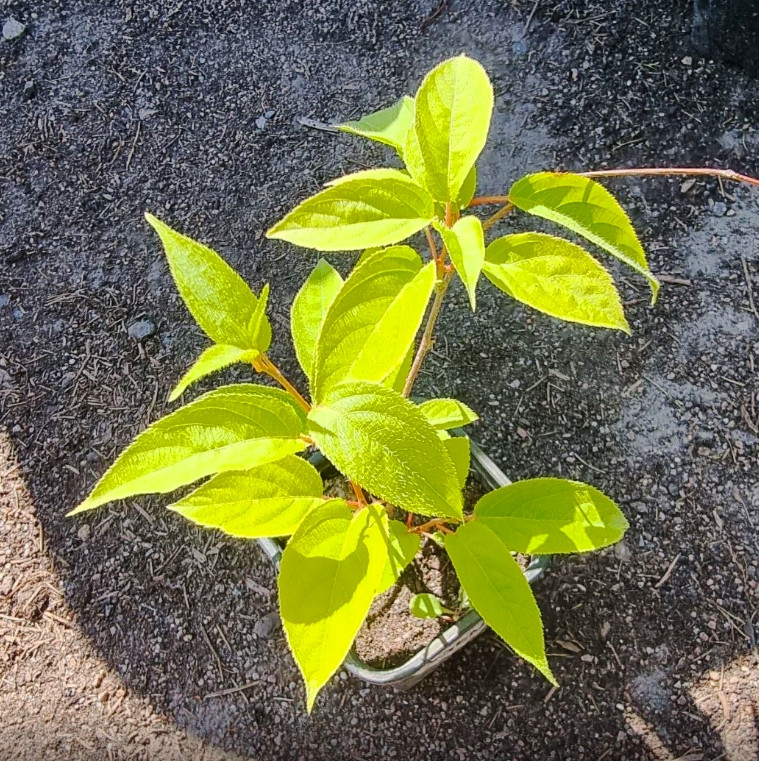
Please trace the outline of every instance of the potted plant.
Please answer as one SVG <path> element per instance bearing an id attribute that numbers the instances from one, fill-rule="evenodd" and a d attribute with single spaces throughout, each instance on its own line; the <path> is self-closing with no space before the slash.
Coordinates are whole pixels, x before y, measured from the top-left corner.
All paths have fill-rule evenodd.
<path id="1" fill-rule="evenodd" d="M 590 485 L 557 478 L 537 478 L 511 484 L 466 437 L 450 435 L 478 418 L 463 402 L 448 398 L 412 401 L 410 397 L 421 366 L 432 345 L 436 321 L 452 278 L 460 277 L 474 311 L 481 276 L 512 298 L 559 319 L 630 333 L 612 277 L 596 259 L 572 241 L 538 232 L 504 235 L 485 244 L 485 233 L 497 220 L 517 209 L 560 225 L 625 263 L 647 280 L 655 302 L 658 286 L 630 221 L 616 200 L 593 177 L 629 174 L 711 174 L 758 183 L 725 170 L 693 169 L 608 170 L 581 174 L 542 172 L 519 179 L 505 196 L 475 196 L 477 159 L 486 141 L 494 99 L 489 77 L 478 63 L 462 55 L 440 64 L 425 77 L 416 95 L 341 129 L 393 147 L 406 169 L 373 169 L 342 176 L 296 207 L 268 231 L 268 237 L 327 252 L 363 251 L 346 280 L 323 258 L 312 271 L 292 304 L 291 325 L 295 352 L 309 383 L 309 398 L 294 387 L 267 355 L 273 333 L 266 315 L 268 285 L 257 296 L 214 251 L 146 215 L 162 241 L 174 280 L 187 307 L 212 342 L 180 380 L 169 398 L 174 401 L 195 381 L 234 363 L 247 363 L 282 387 L 239 383 L 209 392 L 149 426 L 122 453 L 72 515 L 138 494 L 171 492 L 209 476 L 198 488 L 179 497 L 169 508 L 195 523 L 261 542 L 279 566 L 279 599 L 284 632 L 305 680 L 308 711 L 321 689 L 343 662 L 366 678 L 383 682 L 418 676 L 487 625 L 552 682 L 556 683 L 546 656 L 540 613 L 528 581 L 540 573 L 541 562 L 522 568 L 514 555 L 536 558 L 599 549 L 620 540 L 628 524 L 615 502 Z M 454 565 L 465 599 L 459 611 L 446 611 L 433 598 L 411 601 L 419 614 L 459 618 L 402 673 L 369 673 L 348 652 L 376 597 L 394 586 L 426 541 L 440 543 Z M 317 451 L 345 478 L 349 493 L 325 493 L 322 472 L 302 454 Z M 470 505 L 462 497 L 473 453 L 486 492 Z M 430 251 L 427 261 L 403 240 L 423 231 Z M 484 222 L 469 210 L 488 203 L 502 207 Z"/>

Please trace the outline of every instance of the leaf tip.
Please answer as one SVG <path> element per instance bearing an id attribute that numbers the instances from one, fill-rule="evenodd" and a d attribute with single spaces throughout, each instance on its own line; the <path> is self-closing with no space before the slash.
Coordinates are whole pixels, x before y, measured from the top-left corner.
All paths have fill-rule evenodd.
<path id="1" fill-rule="evenodd" d="M 321 687 L 315 686 L 311 684 L 307 684 L 306 687 L 307 694 L 306 699 L 306 704 L 307 714 L 310 716 L 313 710 L 316 699 L 320 691 Z"/>
<path id="2" fill-rule="evenodd" d="M 144 215 L 144 218 L 153 229 L 160 234 L 160 230 L 166 226 L 163 222 L 151 213 L 146 211 Z"/>
<path id="3" fill-rule="evenodd" d="M 652 292 L 651 301 L 651 306 L 653 306 L 657 303 L 660 287 L 660 283 L 657 278 L 650 274 L 648 278 L 650 287 Z"/>
<path id="4" fill-rule="evenodd" d="M 559 688 L 559 683 L 552 671 L 548 663 L 547 659 L 546 659 L 540 663 L 536 663 L 537 668 L 541 673 L 549 682 L 554 688 Z"/>
<path id="5" fill-rule="evenodd" d="M 73 509 L 65 514 L 65 517 L 69 518 L 92 509 L 98 505 L 92 504 L 91 497 L 88 497 Z"/>

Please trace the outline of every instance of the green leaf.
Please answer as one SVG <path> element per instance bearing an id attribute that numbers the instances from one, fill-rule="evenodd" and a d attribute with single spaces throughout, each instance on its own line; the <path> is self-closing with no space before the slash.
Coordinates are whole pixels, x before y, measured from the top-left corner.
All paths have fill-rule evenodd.
<path id="1" fill-rule="evenodd" d="M 411 345 L 398 369 L 394 371 L 385 378 L 383 384 L 393 389 L 399 393 L 402 393 L 412 365 L 416 349 L 414 340 Z"/>
<path id="2" fill-rule="evenodd" d="M 216 253 L 209 248 L 177 232 L 149 213 L 144 216 L 161 238 L 172 275 L 183 300 L 200 327 L 216 343 L 229 345 L 266 352 L 271 342 L 271 326 L 265 314 L 266 298 L 263 293 L 260 302 L 242 278 Z"/>
<path id="3" fill-rule="evenodd" d="M 391 389 L 371 383 L 342 383 L 332 389 L 322 403 L 311 410 L 308 417 L 309 430 L 317 445 L 339 470 L 380 498 L 413 513 L 462 519 L 462 499 L 455 468 L 436 432 L 412 403 Z"/>
<path id="4" fill-rule="evenodd" d="M 560 238 L 532 232 L 504 236 L 492 242 L 487 248 L 484 274 L 494 285 L 517 300 L 554 317 L 591 326 L 617 329 L 629 334 L 630 328 L 625 318 L 618 292 L 610 275 L 593 257 L 576 245 Z"/>
<path id="5" fill-rule="evenodd" d="M 292 535 L 307 514 L 324 503 L 322 479 L 314 467 L 305 460 L 294 455 L 288 455 L 281 459 L 243 471 L 226 472 L 215 476 L 196 490 L 169 507 L 190 520 L 202 526 L 219 529 L 231 535 L 244 538 L 276 537 Z"/>
<path id="6" fill-rule="evenodd" d="M 398 579 L 404 570 L 416 555 L 420 548 L 421 538 L 418 534 L 410 533 L 402 522 L 395 520 L 388 520 L 388 535 L 387 558 L 382 576 L 379 582 L 376 594 L 380 595 L 392 586 Z"/>
<path id="7" fill-rule="evenodd" d="M 342 500 L 333 500 L 308 514 L 286 546 L 282 556 L 278 582 L 281 614 L 288 642 L 306 683 L 308 712 L 312 710 L 318 692 L 341 665 L 371 605 L 387 556 L 386 541 L 386 513 L 370 506 L 353 515 Z"/>
<path id="8" fill-rule="evenodd" d="M 425 401 L 418 405 L 418 408 L 433 427 L 441 430 L 460 427 L 474 422 L 479 419 L 478 415 L 466 405 L 456 399 L 448 398 L 436 398 Z"/>
<path id="9" fill-rule="evenodd" d="M 620 540 L 628 527 L 627 521 L 615 503 L 596 488 L 583 483 L 555 478 L 539 478 L 523 481 L 499 488 L 483 496 L 475 507 L 476 520 L 488 526 L 510 550 L 530 554 L 549 554 L 586 552 L 607 546 Z"/>
<path id="10" fill-rule="evenodd" d="M 477 182 L 477 173 L 476 166 L 472 166 L 460 190 L 455 204 L 458 210 L 462 210 L 467 208 L 475 195 Z"/>
<path id="11" fill-rule="evenodd" d="M 541 616 L 537 603 L 521 569 L 510 553 L 509 549 L 492 529 L 477 519 L 463 525 L 453 534 L 446 535 L 445 545 L 462 586 L 474 608 L 488 625 L 520 656 L 535 666 L 553 685 L 557 686 L 546 657 Z"/>
<path id="12" fill-rule="evenodd" d="M 455 201 L 486 142 L 493 105 L 493 92 L 488 76 L 480 64 L 462 55 L 441 63 L 425 77 L 415 97 L 414 124 L 409 132 L 404 152 L 404 159 L 411 175 L 440 202 Z"/>
<path id="13" fill-rule="evenodd" d="M 451 436 L 441 430 L 439 434 L 457 472 L 459 485 L 462 490 L 465 487 L 469 473 L 471 460 L 471 449 L 469 437 L 463 436 Z"/>
<path id="14" fill-rule="evenodd" d="M 391 146 L 402 156 L 407 134 L 413 122 L 414 100 L 409 96 L 405 96 L 389 107 L 363 117 L 357 121 L 351 121 L 337 126 L 340 130 Z"/>
<path id="15" fill-rule="evenodd" d="M 395 375 L 413 344 L 435 283 L 434 262 L 423 266 L 418 254 L 406 245 L 376 251 L 355 268 L 326 314 L 315 350 L 312 396 L 318 403 L 334 385 L 345 380 L 363 380 L 381 382 Z"/>
<path id="16" fill-rule="evenodd" d="M 85 511 L 115 500 L 146 493 L 165 493 L 214 473 L 245 469 L 276 460 L 304 449 L 305 414 L 296 402 L 285 392 L 277 389 L 249 384 L 226 386 L 204 395 L 184 407 L 152 424 L 125 449 L 87 497 L 70 515 Z"/>
<path id="17" fill-rule="evenodd" d="M 409 607 L 411 614 L 420 619 L 430 619 L 437 618 L 450 611 L 443 607 L 438 597 L 433 594 L 426 593 L 417 594 L 410 600 Z"/>
<path id="18" fill-rule="evenodd" d="M 515 183 L 509 191 L 509 200 L 520 209 L 559 224 L 586 238 L 613 255 L 644 276 L 648 281 L 652 291 L 652 304 L 656 301 L 660 283 L 650 272 L 644 251 L 626 213 L 607 189 L 592 179 L 569 173 L 543 172 L 526 176 Z"/>
<path id="19" fill-rule="evenodd" d="M 252 363 L 261 355 L 257 349 L 243 349 L 235 346 L 220 344 L 214 344 L 203 351 L 201 355 L 180 380 L 169 396 L 169 401 L 175 401 L 192 384 L 204 377 L 236 363 Z"/>
<path id="20" fill-rule="evenodd" d="M 291 309 L 291 328 L 296 354 L 303 371 L 310 380 L 313 373 L 313 360 L 317 340 L 327 312 L 343 285 L 342 276 L 326 261 L 321 258 L 296 296 Z"/>
<path id="21" fill-rule="evenodd" d="M 401 171 L 390 169 L 372 169 L 351 174 L 329 183 L 326 189 L 305 200 L 267 232 L 267 237 L 285 240 L 297 245 L 322 251 L 348 251 L 398 243 L 428 225 L 434 216 L 434 203 L 428 192 Z"/>
<path id="22" fill-rule="evenodd" d="M 466 216 L 459 219 L 451 228 L 447 228 L 443 225 L 436 225 L 456 269 L 467 290 L 472 311 L 476 309 L 476 288 L 485 258 L 484 232 L 480 220 L 473 216 Z"/>

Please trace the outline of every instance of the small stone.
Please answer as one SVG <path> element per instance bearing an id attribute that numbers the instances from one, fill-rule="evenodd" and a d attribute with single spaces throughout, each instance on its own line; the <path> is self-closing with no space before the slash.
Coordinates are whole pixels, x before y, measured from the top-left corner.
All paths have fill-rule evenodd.
<path id="1" fill-rule="evenodd" d="M 85 524 L 87 523 L 81 525 L 77 533 L 77 537 L 78 537 L 80 541 L 85 542 L 89 539 L 91 534 L 91 530 L 89 524 Z"/>
<path id="2" fill-rule="evenodd" d="M 36 83 L 32 80 L 27 80 L 24 85 L 23 92 L 23 96 L 25 99 L 29 99 L 33 98 L 36 93 Z"/>
<path id="3" fill-rule="evenodd" d="M 259 130 L 264 130 L 267 124 L 268 120 L 265 116 L 262 115 L 257 118 L 255 122 Z"/>
<path id="4" fill-rule="evenodd" d="M 10 296 L 7 294 L 0 294 L 0 307 L 4 307 L 8 305 L 10 301 Z"/>
<path id="5" fill-rule="evenodd" d="M 629 562 L 632 557 L 632 552 L 628 544 L 624 541 L 619 541 L 614 547 L 614 553 L 616 558 L 621 562 Z"/>
<path id="6" fill-rule="evenodd" d="M 689 67 L 692 66 L 693 60 L 691 56 L 686 56 L 681 59 L 682 64 Z"/>
<path id="7" fill-rule="evenodd" d="M 707 430 L 698 430 L 695 436 L 695 440 L 698 445 L 704 446 L 708 446 L 713 444 L 715 440 L 715 435 L 713 431 Z"/>
<path id="8" fill-rule="evenodd" d="M 278 614 L 273 612 L 265 615 L 255 623 L 253 630 L 257 637 L 264 639 L 269 638 L 276 628 L 278 621 Z"/>
<path id="9" fill-rule="evenodd" d="M 138 341 L 141 341 L 154 335 L 156 331 L 156 325 L 150 320 L 144 319 L 143 320 L 139 320 L 131 324 L 128 329 L 129 336 Z"/>
<path id="10" fill-rule="evenodd" d="M 22 36 L 26 29 L 26 25 L 20 22 L 13 17 L 9 17 L 5 22 L 2 29 L 2 35 L 4 40 L 9 41 L 16 39 Z"/>
<path id="11" fill-rule="evenodd" d="M 712 209 L 712 213 L 716 216 L 721 217 L 726 215 L 728 209 L 726 203 L 719 201 L 714 203 Z"/>

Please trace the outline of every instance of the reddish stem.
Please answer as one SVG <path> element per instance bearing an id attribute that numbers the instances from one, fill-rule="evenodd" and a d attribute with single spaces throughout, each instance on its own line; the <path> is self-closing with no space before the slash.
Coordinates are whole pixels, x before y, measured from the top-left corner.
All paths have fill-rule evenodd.
<path id="1" fill-rule="evenodd" d="M 686 176 L 713 176 L 732 181 L 745 183 L 759 187 L 759 179 L 732 171 L 734 170 L 703 167 L 659 167 L 655 168 L 628 168 L 605 170 L 596 170 L 578 173 L 581 176 L 592 178 L 605 177 L 681 175 Z"/>
<path id="2" fill-rule="evenodd" d="M 299 404 L 307 413 L 311 410 L 311 406 L 290 382 L 285 377 L 274 363 L 265 355 L 260 355 L 254 364 L 256 369 L 268 375 L 278 382 Z"/>
<path id="3" fill-rule="evenodd" d="M 508 203 L 509 199 L 508 196 L 480 196 L 472 199 L 467 208 L 474 206 L 485 205 L 503 204 Z"/>

